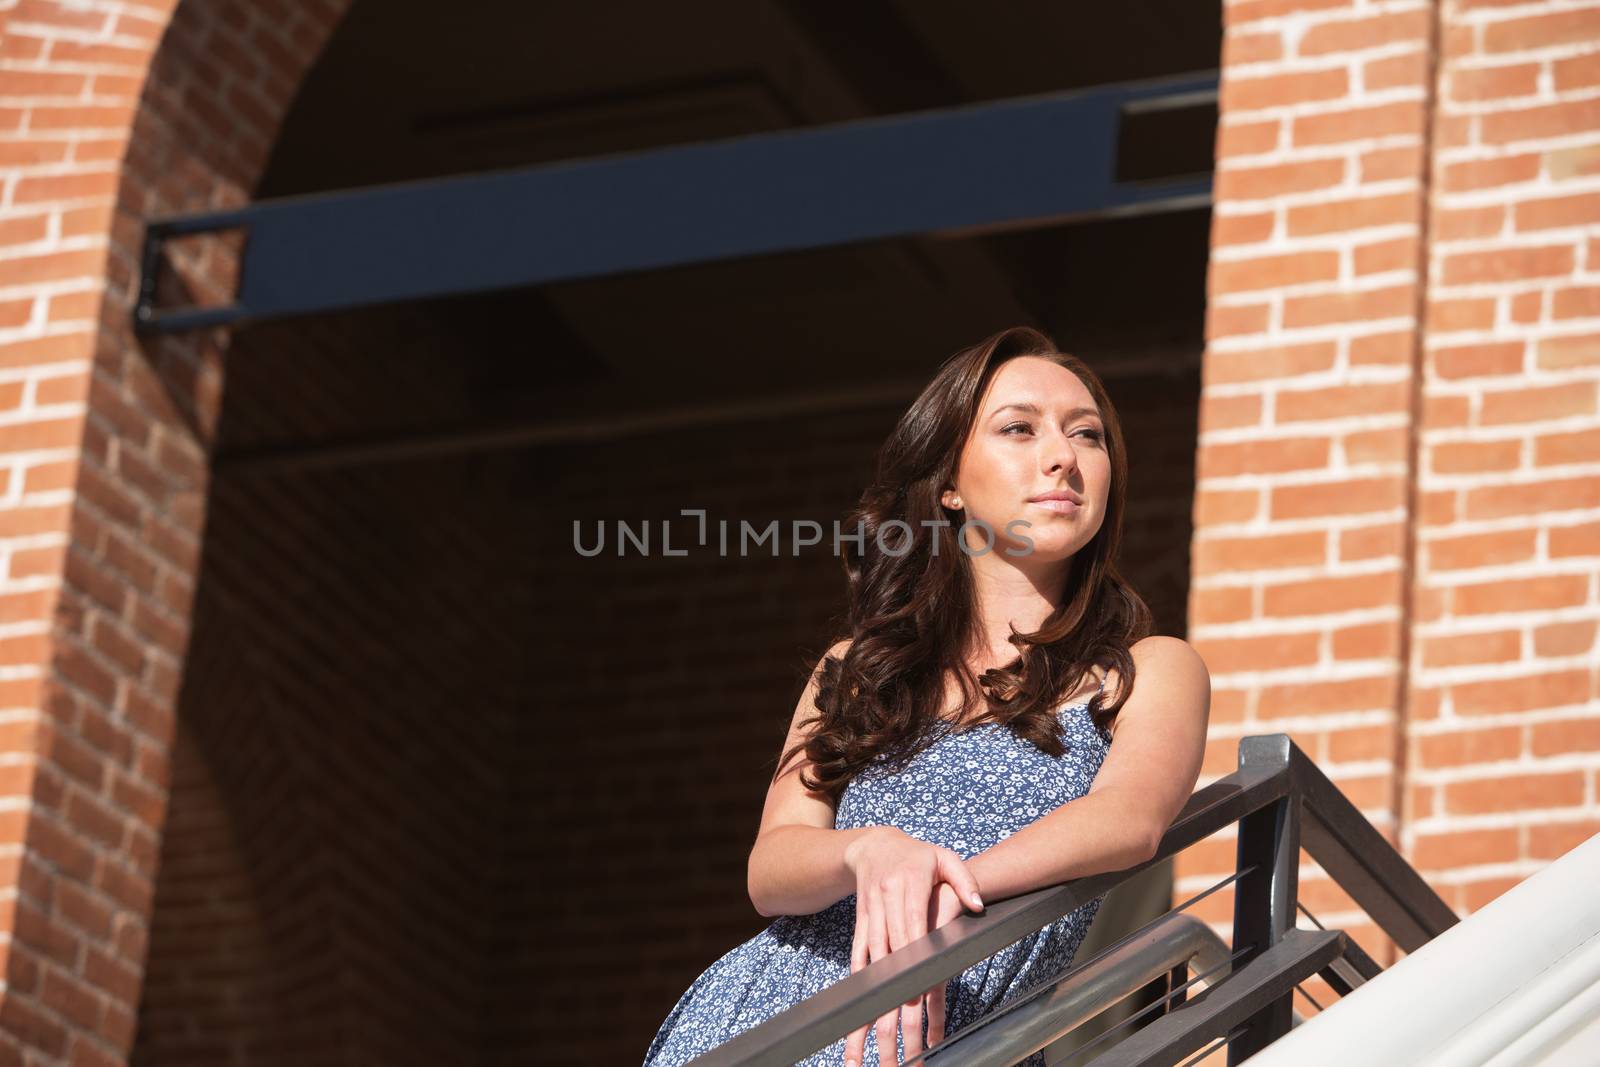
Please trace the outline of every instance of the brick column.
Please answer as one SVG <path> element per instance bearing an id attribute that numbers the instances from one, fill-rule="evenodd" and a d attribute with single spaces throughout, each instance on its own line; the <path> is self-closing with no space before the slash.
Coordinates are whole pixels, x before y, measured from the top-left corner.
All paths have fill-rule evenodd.
<path id="1" fill-rule="evenodd" d="M 1443 5 L 1433 189 L 1420 480 L 1421 498 L 1405 844 L 1414 863 L 1460 912 L 1472 911 L 1600 829 L 1600 659 L 1596 655 L 1600 540 L 1600 5 L 1488 4 L 1451 0 Z"/>
<path id="2" fill-rule="evenodd" d="M 1190 632 L 1213 675 L 1212 737 L 1201 785 L 1235 768 L 1239 736 L 1284 731 L 1324 769 L 1379 829 L 1393 837 L 1397 829 L 1397 757 L 1402 750 L 1413 480 L 1410 454 L 1415 415 L 1433 11 L 1425 0 L 1380 4 L 1317 0 L 1241 0 L 1226 4 L 1207 334 L 1198 458 Z M 1301 872 L 1301 899 L 1325 923 L 1347 927 L 1382 962 L 1392 947 L 1322 872 L 1309 865 Z M 1232 835 L 1182 857 L 1176 895 L 1182 900 L 1234 869 Z M 1201 913 L 1226 928 L 1232 901 L 1218 893 Z"/>
<path id="3" fill-rule="evenodd" d="M 15 1 L 0 7 L 0 403 L 0 907 L 0 1063 L 125 1063 L 133 1038 L 160 834 L 166 811 L 174 703 L 183 665 L 205 499 L 207 445 L 221 390 L 222 333 L 141 344 L 131 333 L 132 289 L 145 218 L 247 202 L 289 100 L 344 6 L 331 1 L 290 5 L 194 0 Z M 225 242 L 189 242 L 174 264 L 188 292 L 215 299 L 232 291 L 233 267 Z"/>

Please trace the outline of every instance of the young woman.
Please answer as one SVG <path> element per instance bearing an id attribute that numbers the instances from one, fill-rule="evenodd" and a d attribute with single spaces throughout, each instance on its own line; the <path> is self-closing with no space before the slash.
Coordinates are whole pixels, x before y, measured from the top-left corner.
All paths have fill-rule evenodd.
<path id="1" fill-rule="evenodd" d="M 877 475 L 840 533 L 865 532 L 859 544 L 845 539 L 849 635 L 823 655 L 798 702 L 749 860 L 748 893 L 770 927 L 716 962 L 692 983 L 663 1023 L 646 1053 L 646 1067 L 682 1064 L 986 902 L 1147 860 L 1195 787 L 1202 760 L 1210 697 L 1210 677 L 1198 654 L 1181 639 L 1150 635 L 1151 613 L 1116 568 L 1126 496 L 1127 462 L 1117 415 L 1097 375 L 1035 330 L 1016 327 L 953 355 L 909 408 L 879 452 Z M 870 1044 L 866 1026 L 801 1062 L 808 1065 L 897 1064 L 1068 967 L 1100 903 L 1095 899 L 877 1021 Z"/>

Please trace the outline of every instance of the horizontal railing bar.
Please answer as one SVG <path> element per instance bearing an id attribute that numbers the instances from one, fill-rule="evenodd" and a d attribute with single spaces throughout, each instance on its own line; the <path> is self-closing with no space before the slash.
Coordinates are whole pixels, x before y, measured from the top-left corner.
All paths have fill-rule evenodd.
<path id="1" fill-rule="evenodd" d="M 1170 1067 L 1207 1043 L 1222 1036 L 1263 1007 L 1291 991 L 1296 984 L 1315 973 L 1340 954 L 1347 939 L 1343 931 L 1311 931 L 1291 927 L 1282 939 L 1219 983 L 1213 985 L 1178 1008 L 1157 1019 L 1091 1061 L 1088 1067 Z"/>
<path id="2" fill-rule="evenodd" d="M 1201 969 L 1209 970 L 1228 960 L 1230 949 L 1207 923 L 1191 915 L 1170 914 L 1159 920 L 1143 937 L 1066 974 L 1048 993 L 1017 1007 L 990 1025 L 951 1043 L 949 1049 L 928 1055 L 928 1062 L 949 1063 L 958 1060 L 963 1067 L 1008 1067 L 1043 1047 L 1182 964 L 1198 959 Z"/>
<path id="3" fill-rule="evenodd" d="M 1129 878 L 1250 813 L 1282 798 L 1289 786 L 1288 767 L 1261 765 L 1242 768 L 1193 794 L 1150 860 L 1124 870 L 1094 875 L 1034 891 L 989 906 L 981 916 L 964 915 L 720 1045 L 697 1060 L 697 1067 L 731 1067 L 734 1063 L 751 1067 L 787 1067 L 1032 933 L 1102 895 Z"/>

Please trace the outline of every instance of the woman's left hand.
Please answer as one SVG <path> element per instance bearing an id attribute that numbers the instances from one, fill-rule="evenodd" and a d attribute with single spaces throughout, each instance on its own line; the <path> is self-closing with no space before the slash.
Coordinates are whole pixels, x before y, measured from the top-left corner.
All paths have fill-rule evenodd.
<path id="1" fill-rule="evenodd" d="M 897 1022 L 907 1060 L 925 1051 L 923 1041 L 923 1018 L 925 1013 L 927 1024 L 927 1049 L 943 1041 L 946 1016 L 947 981 L 936 986 L 880 1018 L 878 1023 L 880 1067 L 886 1067 L 892 1061 L 892 1053 L 886 1059 L 884 1034 L 887 1034 L 887 1048 L 892 1049 Z M 904 946 L 947 924 L 968 910 L 954 885 L 946 881 L 937 882 L 928 902 L 924 923 L 911 922 L 911 936 L 905 939 L 891 938 L 890 951 Z M 870 942 L 867 931 L 868 917 L 858 905 L 852 956 L 852 973 L 864 968 L 873 958 L 867 947 Z M 867 1026 L 851 1035 L 847 1042 L 846 1063 L 859 1062 Z"/>

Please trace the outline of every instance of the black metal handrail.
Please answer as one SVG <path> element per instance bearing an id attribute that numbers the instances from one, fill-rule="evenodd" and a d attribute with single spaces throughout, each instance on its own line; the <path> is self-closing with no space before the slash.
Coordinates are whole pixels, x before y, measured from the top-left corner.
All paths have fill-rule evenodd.
<path id="1" fill-rule="evenodd" d="M 1172 1064 L 1210 1040 L 1229 1037 L 1229 1064 L 1237 1064 L 1290 1029 L 1294 983 L 1319 972 L 1341 993 L 1377 973 L 1378 967 L 1341 931 L 1305 931 L 1294 928 L 1300 849 L 1304 849 L 1398 945 L 1409 953 L 1458 921 L 1456 914 L 1285 733 L 1241 738 L 1237 771 L 1195 792 L 1169 828 L 1153 858 L 1131 868 L 1081 878 L 991 904 L 981 916 L 963 915 L 695 1059 L 696 1067 L 788 1067 L 1103 894 L 1124 881 L 1231 824 L 1239 823 L 1233 937 L 1237 961 L 1230 976 L 1098 1057 L 1094 1064 Z"/>

